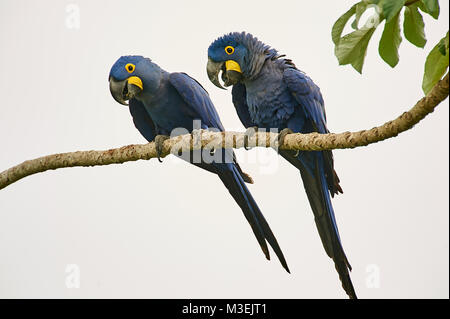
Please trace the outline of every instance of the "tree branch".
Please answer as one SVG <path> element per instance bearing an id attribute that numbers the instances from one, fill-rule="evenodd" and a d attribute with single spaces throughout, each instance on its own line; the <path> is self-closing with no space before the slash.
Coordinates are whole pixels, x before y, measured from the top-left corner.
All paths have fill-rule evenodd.
<path id="1" fill-rule="evenodd" d="M 308 134 L 290 134 L 285 137 L 283 145 L 278 145 L 281 150 L 321 150 L 353 148 L 372 144 L 396 136 L 400 133 L 410 129 L 434 110 L 436 106 L 447 98 L 449 94 L 449 73 L 433 87 L 429 94 L 416 103 L 414 107 L 397 118 L 373 129 L 356 132 L 351 132 L 323 134 L 314 133 Z M 81 151 L 49 155 L 24 162 L 0 173 L 0 190 L 5 187 L 29 175 L 65 167 L 106 165 L 123 163 L 129 161 L 146 160 L 157 157 L 154 142 L 146 144 L 138 145 L 130 145 L 119 148 L 102 151 Z M 217 132 L 201 131 L 201 141 L 189 134 L 175 137 L 165 141 L 162 157 L 178 150 L 182 147 L 183 149 L 240 148 L 244 146 L 244 133 L 232 132 Z M 266 147 L 277 147 L 277 133 L 258 133 L 249 139 L 249 144 Z"/>

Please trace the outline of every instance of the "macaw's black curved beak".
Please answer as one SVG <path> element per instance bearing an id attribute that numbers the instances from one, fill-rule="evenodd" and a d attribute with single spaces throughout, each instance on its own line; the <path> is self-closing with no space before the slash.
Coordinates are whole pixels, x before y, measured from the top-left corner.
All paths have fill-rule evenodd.
<path id="1" fill-rule="evenodd" d="M 219 80 L 219 74 L 222 70 L 222 75 L 221 77 L 226 87 L 233 85 L 239 82 L 242 78 L 242 73 L 240 65 L 236 62 L 232 60 L 228 60 L 224 62 L 215 62 L 210 58 L 208 59 L 207 70 L 208 76 L 212 83 L 221 89 L 225 89 L 221 84 Z"/>
<path id="2" fill-rule="evenodd" d="M 127 79 L 120 81 L 118 81 L 112 77 L 109 78 L 111 96 L 119 103 L 123 105 L 129 105 L 126 101 L 133 98 L 143 90 L 142 80 L 138 77 L 134 76 Z"/>
<path id="3" fill-rule="evenodd" d="M 242 76 L 242 73 L 239 72 L 234 70 L 229 70 L 227 69 L 222 75 L 222 80 L 224 81 L 224 85 L 227 87 L 231 85 L 233 85 L 237 83 L 241 80 Z"/>
<path id="4" fill-rule="evenodd" d="M 216 62 L 214 61 L 210 58 L 208 58 L 207 69 L 207 73 L 210 80 L 214 85 L 222 89 L 225 89 L 221 84 L 219 80 L 219 75 L 220 71 L 226 72 L 225 71 L 225 62 Z"/>

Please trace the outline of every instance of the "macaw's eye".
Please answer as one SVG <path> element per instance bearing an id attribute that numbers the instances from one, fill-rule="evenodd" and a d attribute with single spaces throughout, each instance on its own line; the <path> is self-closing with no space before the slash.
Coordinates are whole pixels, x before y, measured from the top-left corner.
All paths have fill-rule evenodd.
<path id="1" fill-rule="evenodd" d="M 226 46 L 228 47 L 225 47 L 225 52 L 229 55 L 233 54 L 235 50 L 234 47 L 230 46 Z"/>
<path id="2" fill-rule="evenodd" d="M 126 63 L 125 69 L 126 69 L 128 73 L 130 73 L 134 72 L 135 68 L 135 65 L 130 63 L 128 63 L 127 65 Z"/>

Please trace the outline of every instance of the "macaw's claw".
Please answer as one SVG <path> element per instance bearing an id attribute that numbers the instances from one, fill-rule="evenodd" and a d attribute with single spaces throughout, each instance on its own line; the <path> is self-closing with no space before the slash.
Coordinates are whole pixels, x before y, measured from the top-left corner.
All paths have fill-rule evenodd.
<path id="1" fill-rule="evenodd" d="M 245 133 L 244 138 L 244 149 L 248 151 L 249 149 L 250 151 L 249 144 L 249 137 L 253 137 L 257 131 L 258 129 L 257 125 L 252 127 L 248 127 Z"/>
<path id="2" fill-rule="evenodd" d="M 284 128 L 278 135 L 278 144 L 279 146 L 283 144 L 284 142 L 285 137 L 289 134 L 293 134 L 294 133 L 291 129 L 287 128 Z M 294 157 L 298 157 L 299 153 L 298 149 L 295 153 L 293 152 L 292 152 Z"/>
<path id="3" fill-rule="evenodd" d="M 160 163 L 162 163 L 162 161 L 160 157 L 162 153 L 163 149 L 163 145 L 165 140 L 170 139 L 170 137 L 166 135 L 157 135 L 154 140 L 157 154 L 157 158 Z"/>

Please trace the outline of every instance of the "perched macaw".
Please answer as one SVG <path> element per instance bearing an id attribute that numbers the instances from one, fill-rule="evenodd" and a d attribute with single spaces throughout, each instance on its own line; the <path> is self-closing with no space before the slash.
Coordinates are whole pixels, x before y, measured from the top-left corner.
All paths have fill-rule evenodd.
<path id="1" fill-rule="evenodd" d="M 250 34 L 243 32 L 226 34 L 213 42 L 208 49 L 208 57 L 207 72 L 210 80 L 219 88 L 223 88 L 218 78 L 220 73 L 225 86 L 232 86 L 232 100 L 241 121 L 248 131 L 258 128 L 268 129 L 275 128 L 280 131 L 279 138 L 281 142 L 287 134 L 295 132 L 306 133 L 314 132 L 328 133 L 323 99 L 319 87 L 304 73 L 296 68 L 293 62 L 282 55 Z M 326 252 L 333 260 L 344 289 L 350 298 L 357 298 L 349 273 L 351 267 L 343 250 L 330 197 L 342 192 L 337 175 L 334 170 L 332 151 L 306 151 L 296 152 L 279 150 L 280 154 L 300 171 L 304 186 L 312 209 L 319 234 Z"/>
<path id="2" fill-rule="evenodd" d="M 128 105 L 133 119 L 134 124 L 139 131 L 149 142 L 155 141 L 159 159 L 163 143 L 169 136 L 174 129 L 183 128 L 191 133 L 195 127 L 194 120 L 201 121 L 201 129 L 225 130 L 217 112 L 205 89 L 194 79 L 184 73 L 168 73 L 150 60 L 141 56 L 121 56 L 112 67 L 109 75 L 110 91 L 115 100 L 121 104 Z M 195 156 L 191 150 L 189 160 L 179 154 L 182 158 L 207 171 L 217 174 L 241 208 L 253 231 L 267 259 L 271 259 L 266 240 L 274 250 L 283 267 L 289 272 L 286 261 L 274 235 L 252 196 L 245 184 L 253 182 L 250 176 L 244 173 L 237 162 L 233 151 L 229 149 L 223 151 L 219 159 L 204 161 L 201 156 Z"/>

